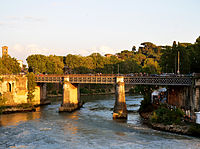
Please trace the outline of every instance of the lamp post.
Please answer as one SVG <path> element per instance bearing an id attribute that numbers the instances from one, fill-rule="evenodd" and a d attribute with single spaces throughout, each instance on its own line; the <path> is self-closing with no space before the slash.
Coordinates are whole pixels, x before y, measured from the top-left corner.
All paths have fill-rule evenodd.
<path id="1" fill-rule="evenodd" d="M 178 67 L 177 74 L 180 74 L 180 51 L 178 51 Z"/>
<path id="2" fill-rule="evenodd" d="M 118 65 L 118 77 L 119 75 L 119 63 Z"/>
<path id="3" fill-rule="evenodd" d="M 97 71 L 97 51 L 95 54 L 96 64 L 95 68 L 96 66 L 96 73 Z"/>

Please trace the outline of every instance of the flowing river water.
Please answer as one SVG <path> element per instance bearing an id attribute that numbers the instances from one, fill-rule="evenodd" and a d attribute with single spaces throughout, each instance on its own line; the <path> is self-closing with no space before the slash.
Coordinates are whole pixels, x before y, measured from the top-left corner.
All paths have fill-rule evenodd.
<path id="1" fill-rule="evenodd" d="M 153 130 L 142 124 L 142 120 L 137 112 L 139 108 L 141 100 L 144 99 L 140 96 L 126 96 L 127 109 L 129 110 L 127 122 L 113 121 L 112 115 L 115 99 L 114 95 L 99 95 L 97 96 L 84 96 L 80 97 L 85 101 L 83 108 L 72 113 L 57 113 L 61 102 L 59 98 L 54 99 L 51 105 L 48 105 L 38 108 L 36 112 L 6 114 L 0 115 L 0 149 L 10 148 L 14 148 L 22 149 L 20 148 L 31 149 L 66 149 L 94 149 L 92 148 L 104 149 L 108 148 L 115 149 L 141 149 L 152 148 L 154 149 L 158 148 L 165 149 L 181 149 L 188 148 L 194 149 L 200 148 L 200 139 L 198 138 L 164 132 Z"/>

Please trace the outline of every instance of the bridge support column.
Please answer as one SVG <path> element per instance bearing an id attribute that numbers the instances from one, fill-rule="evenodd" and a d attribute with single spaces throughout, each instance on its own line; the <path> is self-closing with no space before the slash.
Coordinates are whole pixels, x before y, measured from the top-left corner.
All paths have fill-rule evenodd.
<path id="1" fill-rule="evenodd" d="M 45 100 L 47 96 L 47 92 L 46 87 L 47 89 L 47 84 L 46 83 L 42 83 L 40 86 L 40 97 L 41 101 L 44 101 Z"/>
<path id="2" fill-rule="evenodd" d="M 63 86 L 63 99 L 60 109 L 59 107 L 59 112 L 71 112 L 75 110 L 80 108 L 82 105 L 80 101 L 79 86 L 78 84 L 72 84 L 67 81 L 64 81 Z"/>
<path id="3" fill-rule="evenodd" d="M 194 106 L 196 111 L 199 111 L 200 109 L 199 105 L 200 99 L 200 94 L 199 89 L 197 86 L 194 90 L 194 102 L 195 106 Z"/>
<path id="4" fill-rule="evenodd" d="M 115 94 L 116 98 L 115 103 L 113 114 L 113 119 L 127 119 L 127 110 L 125 98 L 125 90 L 124 77 L 120 76 L 116 78 Z"/>

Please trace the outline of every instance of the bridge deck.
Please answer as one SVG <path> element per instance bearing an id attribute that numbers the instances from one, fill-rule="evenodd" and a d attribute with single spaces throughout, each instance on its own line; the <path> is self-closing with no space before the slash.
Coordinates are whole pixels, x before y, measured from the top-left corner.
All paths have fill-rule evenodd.
<path id="1" fill-rule="evenodd" d="M 65 79 L 63 78 L 69 78 L 69 82 L 72 83 L 94 84 L 115 84 L 117 75 L 93 75 L 83 74 L 79 74 L 73 75 L 75 74 L 71 74 L 69 75 L 36 75 L 36 82 L 41 83 L 60 83 L 64 81 Z M 124 76 L 124 80 L 125 84 L 146 85 L 179 85 L 188 86 L 192 85 L 192 77 L 180 76 L 154 76 L 156 77 L 148 76 Z"/>

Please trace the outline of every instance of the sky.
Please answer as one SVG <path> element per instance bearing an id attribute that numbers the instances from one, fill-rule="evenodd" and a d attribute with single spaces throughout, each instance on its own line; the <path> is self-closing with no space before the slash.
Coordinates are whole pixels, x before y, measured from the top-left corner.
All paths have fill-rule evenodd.
<path id="1" fill-rule="evenodd" d="M 85 56 L 97 52 L 103 55 L 107 53 L 114 54 L 123 50 L 131 50 L 133 46 L 139 47 L 142 42 L 151 42 L 157 45 L 172 45 L 173 41 L 194 43 L 196 39 L 200 36 L 200 0 L 0 0 L 0 47 L 4 46 L 8 46 L 9 54 L 13 57 L 23 60 L 24 62 L 29 55 L 34 54 L 54 55 L 65 56 L 70 53 Z"/>

